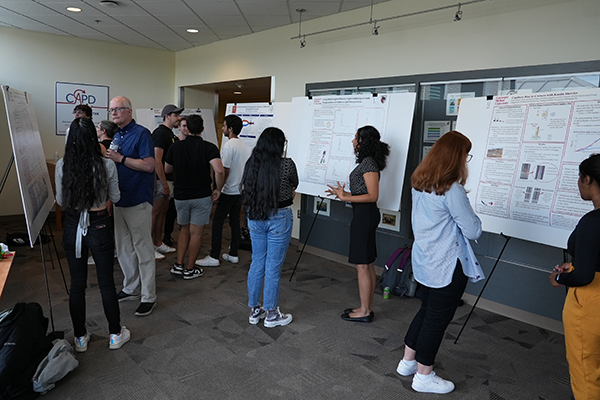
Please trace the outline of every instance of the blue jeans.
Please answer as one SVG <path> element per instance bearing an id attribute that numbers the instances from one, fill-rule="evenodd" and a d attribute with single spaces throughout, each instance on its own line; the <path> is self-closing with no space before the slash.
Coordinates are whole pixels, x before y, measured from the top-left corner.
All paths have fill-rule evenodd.
<path id="1" fill-rule="evenodd" d="M 248 226 L 250 231 L 252 246 L 252 261 L 248 275 L 248 281 L 249 307 L 257 307 L 260 303 L 260 296 L 263 289 L 263 280 L 264 282 L 263 308 L 267 310 L 274 310 L 278 307 L 279 287 L 282 266 L 285 260 L 291 237 L 293 220 L 291 207 L 279 209 L 276 213 L 264 221 L 258 220 L 248 220 Z"/>
<path id="2" fill-rule="evenodd" d="M 117 334 L 121 331 L 119 305 L 113 276 L 114 250 L 113 223 L 106 211 L 100 212 L 90 211 L 90 225 L 86 236 L 83 236 L 81 250 L 81 258 L 75 258 L 75 246 L 79 213 L 67 212 L 65 220 L 63 238 L 63 245 L 69 267 L 71 278 L 69 297 L 69 308 L 74 329 L 74 336 L 80 337 L 85 335 L 86 307 L 85 293 L 87 285 L 88 270 L 87 259 L 88 249 L 90 250 L 94 259 L 97 272 L 98 285 L 100 290 L 104 312 L 108 322 L 110 334 Z"/>

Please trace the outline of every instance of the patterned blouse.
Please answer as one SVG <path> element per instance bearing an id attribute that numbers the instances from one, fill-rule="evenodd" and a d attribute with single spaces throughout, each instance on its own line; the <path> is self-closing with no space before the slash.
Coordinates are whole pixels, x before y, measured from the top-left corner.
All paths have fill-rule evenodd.
<path id="1" fill-rule="evenodd" d="M 297 170 L 294 161 L 290 158 L 284 158 L 281 160 L 280 171 L 279 206 L 279 208 L 290 206 L 293 202 L 294 190 L 297 188 L 299 181 Z"/>
<path id="2" fill-rule="evenodd" d="M 364 174 L 370 172 L 377 172 L 380 176 L 380 171 L 378 166 L 375 160 L 371 157 L 365 157 L 362 161 L 350 174 L 350 189 L 352 195 L 361 195 L 368 194 L 366 183 L 364 179 Z"/>

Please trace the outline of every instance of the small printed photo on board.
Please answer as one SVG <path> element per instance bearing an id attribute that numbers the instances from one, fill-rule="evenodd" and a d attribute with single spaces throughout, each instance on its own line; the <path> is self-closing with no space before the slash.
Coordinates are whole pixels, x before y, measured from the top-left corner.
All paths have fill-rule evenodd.
<path id="1" fill-rule="evenodd" d="M 319 215 L 328 216 L 330 216 L 330 205 L 331 199 L 323 199 L 316 197 L 314 198 L 313 207 L 313 213 L 317 214 L 317 209 L 319 214 Z"/>
<path id="2" fill-rule="evenodd" d="M 377 227 L 381 228 L 395 231 L 399 232 L 400 228 L 400 211 L 380 210 L 381 216 L 380 225 Z"/>

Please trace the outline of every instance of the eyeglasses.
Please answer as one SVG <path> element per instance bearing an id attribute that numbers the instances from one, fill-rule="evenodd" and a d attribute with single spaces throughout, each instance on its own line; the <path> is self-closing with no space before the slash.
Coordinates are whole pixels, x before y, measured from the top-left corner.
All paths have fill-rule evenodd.
<path id="1" fill-rule="evenodd" d="M 471 161 L 472 157 L 473 157 L 472 154 L 468 154 L 467 157 L 466 161 L 467 163 Z"/>
<path id="2" fill-rule="evenodd" d="M 120 113 L 121 112 L 125 110 L 129 110 L 131 108 L 127 107 L 119 107 L 115 108 L 110 108 L 109 107 L 108 112 L 112 114 L 114 112 Z"/>

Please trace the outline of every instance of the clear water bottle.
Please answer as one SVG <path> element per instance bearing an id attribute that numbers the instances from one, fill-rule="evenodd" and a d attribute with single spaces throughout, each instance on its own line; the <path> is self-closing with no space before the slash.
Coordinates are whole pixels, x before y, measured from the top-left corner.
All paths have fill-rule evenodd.
<path id="1" fill-rule="evenodd" d="M 115 135 L 112 140 L 110 145 L 109 148 L 111 151 L 118 152 L 120 149 L 120 139 L 121 139 L 119 135 Z"/>

